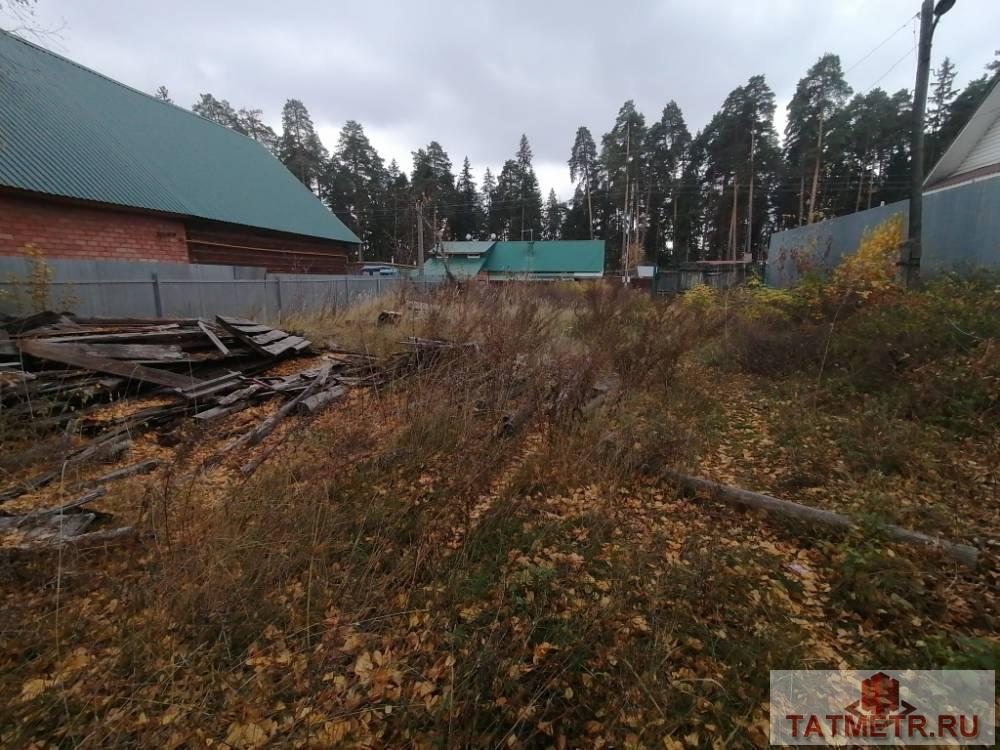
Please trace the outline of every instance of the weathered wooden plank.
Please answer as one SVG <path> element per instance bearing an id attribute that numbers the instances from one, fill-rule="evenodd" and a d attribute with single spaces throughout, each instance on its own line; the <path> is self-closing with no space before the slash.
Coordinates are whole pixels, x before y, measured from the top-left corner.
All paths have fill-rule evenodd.
<path id="1" fill-rule="evenodd" d="M 146 474 L 156 469 L 159 465 L 158 459 L 148 459 L 117 469 L 92 480 L 77 483 L 76 487 L 98 484 L 102 484 L 124 478 L 137 475 Z"/>
<path id="2" fill-rule="evenodd" d="M 303 345 L 308 346 L 309 342 L 303 338 L 298 336 L 289 336 L 274 344 L 264 347 L 265 351 L 271 355 L 277 357 L 289 351 L 297 351 L 296 347 L 299 347 Z"/>
<path id="3" fill-rule="evenodd" d="M 236 328 L 247 334 L 255 334 L 273 330 L 273 327 L 262 324 L 249 320 L 224 316 L 217 316 L 217 320 L 219 320 L 231 327 Z"/>
<path id="4" fill-rule="evenodd" d="M 299 402 L 296 408 L 297 413 L 302 414 L 310 414 L 317 411 L 326 405 L 340 398 L 346 393 L 346 389 L 341 386 L 334 386 L 334 387 L 320 392 L 305 398 Z"/>
<path id="5" fill-rule="evenodd" d="M 106 495 L 106 490 L 99 487 L 89 492 L 84 495 L 58 507 L 34 511 L 20 518 L 23 523 L 26 519 L 65 514 L 66 512 L 90 503 Z"/>
<path id="6" fill-rule="evenodd" d="M 270 331 L 252 337 L 254 342 L 262 346 L 266 346 L 282 339 L 287 338 L 289 334 L 281 330 L 275 329 L 271 329 Z"/>
<path id="7" fill-rule="evenodd" d="M 72 322 L 67 313 L 60 313 L 52 311 L 45 311 L 37 313 L 0 323 L 0 328 L 15 335 L 46 326 L 53 325 L 64 320 Z"/>
<path id="8" fill-rule="evenodd" d="M 87 343 L 78 345 L 81 350 L 90 355 L 118 359 L 133 360 L 172 361 L 183 360 L 187 358 L 185 353 L 177 344 L 158 345 L 154 344 L 110 343 Z"/>
<path id="9" fill-rule="evenodd" d="M 149 330 L 125 332 L 101 333 L 84 333 L 69 335 L 50 336 L 44 338 L 44 343 L 57 344 L 134 343 L 168 343 L 177 342 L 182 343 L 186 340 L 203 338 L 203 333 L 198 327 L 164 330 Z M 38 338 L 33 334 L 31 338 Z"/>
<path id="10" fill-rule="evenodd" d="M 0 532 L 9 531 L 19 529 L 26 539 L 35 542 L 56 539 L 70 539 L 78 536 L 91 526 L 98 516 L 94 513 L 77 513 L 67 516 L 56 514 L 0 517 Z"/>
<path id="11" fill-rule="evenodd" d="M 252 335 L 239 327 L 231 321 L 236 319 L 232 319 L 221 316 L 217 316 L 216 320 L 227 331 L 259 353 L 269 357 L 274 356 L 264 348 L 265 347 L 255 342 Z M 273 330 L 268 327 L 263 327 L 265 331 Z"/>
<path id="12" fill-rule="evenodd" d="M 243 401 L 226 406 L 217 406 L 198 413 L 193 418 L 205 422 L 242 411 L 251 405 L 249 401 Z"/>
<path id="13" fill-rule="evenodd" d="M 78 347 L 67 344 L 55 344 L 27 339 L 19 341 L 18 345 L 22 352 L 38 358 L 70 365 L 90 370 L 118 375 L 126 378 L 173 388 L 185 389 L 197 384 L 199 380 L 190 376 L 175 373 L 88 354 Z"/>
<path id="14" fill-rule="evenodd" d="M 328 367 L 323 369 L 312 383 L 300 393 L 281 407 L 272 415 L 255 428 L 229 444 L 214 458 L 217 460 L 227 453 L 235 449 L 247 447 L 255 445 L 269 435 L 282 420 L 296 409 L 299 403 L 310 396 L 325 385 L 329 377 L 330 372 Z"/>
<path id="15" fill-rule="evenodd" d="M 204 321 L 199 320 L 197 325 L 223 355 L 229 355 L 231 350 L 223 343 Z"/>
<path id="16" fill-rule="evenodd" d="M 230 325 L 239 326 L 248 326 L 259 325 L 254 321 L 231 316 L 221 316 L 216 316 L 216 317 Z"/>

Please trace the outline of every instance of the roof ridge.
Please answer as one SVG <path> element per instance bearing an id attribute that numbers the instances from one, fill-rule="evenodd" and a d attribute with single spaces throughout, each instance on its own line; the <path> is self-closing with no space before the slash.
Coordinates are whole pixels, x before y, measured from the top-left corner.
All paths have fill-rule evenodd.
<path id="1" fill-rule="evenodd" d="M 162 105 L 169 106 L 185 114 L 213 124 L 239 136 L 243 137 L 260 145 L 257 141 L 246 134 L 237 131 L 222 124 L 198 114 L 172 101 L 165 101 L 149 93 L 117 80 L 107 75 L 36 43 L 29 40 L 11 31 L 0 29 L 0 34 L 7 36 L 14 40 L 90 74 L 94 75 L 120 87 L 147 98 Z"/>

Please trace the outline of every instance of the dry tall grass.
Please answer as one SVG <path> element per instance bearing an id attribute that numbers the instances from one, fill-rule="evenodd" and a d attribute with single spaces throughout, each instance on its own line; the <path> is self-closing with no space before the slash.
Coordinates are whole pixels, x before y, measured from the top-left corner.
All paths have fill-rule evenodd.
<path id="1" fill-rule="evenodd" d="M 466 343 L 385 390 L 373 390 L 325 412 L 247 481 L 223 467 L 193 480 L 181 479 L 205 434 L 187 433 L 174 469 L 128 491 L 152 537 L 141 549 L 67 560 L 56 582 L 47 561 L 8 572 L 3 647 L 1 740 L 13 747 L 44 741 L 67 747 L 261 747 L 722 747 L 766 744 L 767 669 L 839 664 L 820 543 L 803 544 L 750 516 L 691 504 L 652 477 L 659 466 L 690 464 L 718 415 L 708 387 L 685 371 L 685 355 L 715 336 L 725 321 L 699 310 L 604 286 L 511 287 L 442 289 L 428 297 L 383 299 L 327 318 L 296 321 L 311 337 L 385 357 L 408 336 Z M 405 313 L 396 325 L 376 326 L 378 311 L 389 308 Z"/>

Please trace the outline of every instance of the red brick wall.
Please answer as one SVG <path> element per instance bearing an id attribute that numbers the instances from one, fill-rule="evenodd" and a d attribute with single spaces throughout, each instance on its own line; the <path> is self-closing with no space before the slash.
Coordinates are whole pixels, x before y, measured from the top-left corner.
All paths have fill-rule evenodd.
<path id="1" fill-rule="evenodd" d="M 0 255 L 23 255 L 25 245 L 32 244 L 46 257 L 97 260 L 118 260 L 188 262 L 185 226 L 182 221 L 126 212 L 61 204 L 34 198 L 0 195 Z"/>

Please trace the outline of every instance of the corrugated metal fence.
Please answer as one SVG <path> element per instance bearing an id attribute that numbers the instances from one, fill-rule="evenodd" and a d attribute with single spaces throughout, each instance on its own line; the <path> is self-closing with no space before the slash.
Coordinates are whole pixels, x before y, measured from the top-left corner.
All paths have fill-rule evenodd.
<path id="1" fill-rule="evenodd" d="M 925 193 L 924 200 L 921 273 L 928 277 L 943 271 L 967 272 L 979 268 L 1000 268 L 1000 176 Z M 894 214 L 901 215 L 905 224 L 910 208 L 907 200 L 774 234 L 771 238 L 767 264 L 767 283 L 777 286 L 787 286 L 798 279 L 803 262 L 822 270 L 832 268 L 844 256 L 856 250 L 865 231 L 875 227 Z"/>
<path id="2" fill-rule="evenodd" d="M 44 289 L 47 297 L 44 307 L 69 310 L 88 317 L 210 317 L 217 314 L 271 319 L 283 315 L 341 309 L 365 299 L 402 289 L 426 290 L 435 285 L 434 281 L 410 281 L 403 278 L 280 274 L 267 274 L 264 269 L 241 267 L 134 262 L 47 260 L 47 280 L 38 279 L 38 268 L 25 258 L 1 257 L 0 262 L 0 312 L 25 313 L 41 305 L 33 296 L 33 290 Z"/>

